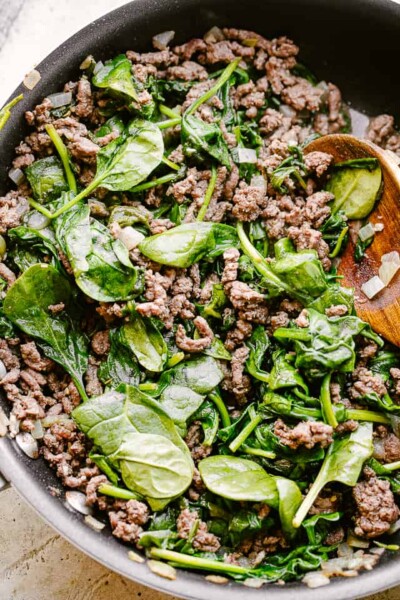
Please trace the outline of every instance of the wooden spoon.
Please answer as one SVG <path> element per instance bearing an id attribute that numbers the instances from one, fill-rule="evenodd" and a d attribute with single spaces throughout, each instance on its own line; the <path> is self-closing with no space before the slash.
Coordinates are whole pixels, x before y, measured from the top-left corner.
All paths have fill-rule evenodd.
<path id="1" fill-rule="evenodd" d="M 397 250 L 400 254 L 400 169 L 395 160 L 390 154 L 369 141 L 361 140 L 353 136 L 345 134 L 334 134 L 321 137 L 311 142 L 305 149 L 305 153 L 316 151 L 326 152 L 333 155 L 335 163 L 355 159 L 373 157 L 378 159 L 381 166 L 383 178 L 383 192 L 380 200 L 369 217 L 371 224 L 380 223 L 384 226 L 383 231 L 376 233 L 372 244 L 366 251 L 363 259 L 359 262 L 355 262 L 354 257 L 355 245 L 350 236 L 347 246 L 342 255 L 338 271 L 343 276 L 342 285 L 355 289 L 355 308 L 359 317 L 370 324 L 374 330 L 396 346 L 400 346 L 400 270 L 389 284 L 376 296 L 370 300 L 361 292 L 361 285 L 378 274 L 382 255 Z"/>

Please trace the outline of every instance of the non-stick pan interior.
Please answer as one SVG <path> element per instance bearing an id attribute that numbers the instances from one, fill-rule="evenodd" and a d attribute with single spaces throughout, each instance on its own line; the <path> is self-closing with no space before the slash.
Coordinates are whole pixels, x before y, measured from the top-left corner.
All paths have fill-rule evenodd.
<path id="1" fill-rule="evenodd" d="M 400 82 L 397 72 L 397 58 L 400 54 L 400 7 L 388 0 L 247 0 L 136 0 L 100 19 L 63 44 L 37 67 L 42 79 L 33 91 L 18 88 L 11 96 L 24 92 L 24 100 L 14 108 L 12 116 L 1 134 L 0 161 L 0 192 L 4 193 L 9 185 L 7 172 L 13 157 L 13 150 L 26 132 L 22 113 L 50 93 L 61 90 L 65 81 L 77 79 L 80 63 L 90 53 L 97 59 L 104 59 L 129 49 L 149 50 L 151 37 L 163 30 L 175 30 L 177 43 L 202 34 L 213 25 L 232 26 L 254 30 L 267 36 L 288 35 L 301 46 L 300 61 L 306 64 L 319 78 L 336 83 L 353 107 L 372 115 L 384 112 L 397 115 L 399 110 Z M 261 591 L 245 588 L 233 582 L 224 587 L 209 583 L 199 574 L 179 571 L 177 581 L 164 581 L 149 571 L 145 564 L 135 564 L 127 558 L 127 548 L 113 538 L 108 530 L 98 533 L 91 530 L 83 523 L 81 517 L 68 511 L 62 497 L 50 496 L 49 487 L 62 489 L 54 474 L 42 460 L 33 461 L 24 456 L 13 441 L 2 438 L 0 442 L 0 470 L 38 512 L 74 544 L 104 564 L 126 576 L 170 593 L 193 599 L 222 600 L 229 596 L 234 600 L 265 597 L 265 586 Z M 394 554 L 385 556 L 377 568 L 356 578 L 335 580 L 327 588 L 311 590 L 300 584 L 268 587 L 268 593 L 281 600 L 318 600 L 323 592 L 325 600 L 355 598 L 400 583 L 400 559 Z M 0 398 L 0 403 L 8 411 L 7 403 Z"/>

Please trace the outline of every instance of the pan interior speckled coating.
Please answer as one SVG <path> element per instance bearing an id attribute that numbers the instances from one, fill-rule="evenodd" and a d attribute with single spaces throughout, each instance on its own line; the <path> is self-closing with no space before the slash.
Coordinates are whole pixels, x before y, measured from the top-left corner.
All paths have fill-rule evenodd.
<path id="1" fill-rule="evenodd" d="M 10 98 L 24 91 L 24 100 L 13 108 L 12 116 L 1 134 L 0 160 L 3 167 L 0 172 L 0 192 L 4 193 L 9 185 L 7 171 L 12 161 L 14 148 L 26 133 L 23 116 L 24 111 L 31 108 L 45 96 L 60 89 L 65 81 L 77 79 L 80 62 L 90 53 L 100 60 L 129 49 L 149 50 L 151 36 L 163 30 L 175 30 L 177 44 L 203 33 L 213 25 L 232 26 L 255 30 L 268 36 L 287 34 L 299 44 L 301 49 L 300 60 L 309 66 L 319 78 L 339 84 L 345 98 L 356 108 L 374 114 L 386 112 L 397 116 L 400 84 L 394 60 L 400 53 L 400 7 L 389 0 L 249 0 L 242 2 L 236 0 L 136 0 L 96 21 L 65 42 L 37 67 L 42 79 L 32 92 L 20 87 L 11 94 Z M 283 586 L 265 586 L 260 590 L 246 588 L 234 582 L 221 586 L 209 583 L 201 574 L 179 570 L 175 581 L 168 581 L 153 574 L 146 565 L 132 562 L 127 557 L 128 548 L 113 538 L 108 528 L 99 533 L 86 526 L 81 516 L 68 510 L 62 492 L 62 488 L 54 473 L 42 460 L 32 461 L 22 454 L 14 441 L 2 437 L 0 441 L 0 470 L 26 500 L 56 529 L 71 542 L 87 554 L 122 575 L 170 594 L 198 600 L 224 600 L 228 594 L 231 600 L 258 599 L 267 593 L 278 600 L 317 600 L 323 595 L 326 600 L 358 598 L 400 583 L 400 560 L 395 553 L 386 555 L 375 569 L 355 578 L 338 578 L 322 589 L 311 590 L 299 582 Z M 60 497 L 50 496 L 49 486 L 60 490 Z M 0 402 L 7 411 L 10 407 L 0 397 Z"/>

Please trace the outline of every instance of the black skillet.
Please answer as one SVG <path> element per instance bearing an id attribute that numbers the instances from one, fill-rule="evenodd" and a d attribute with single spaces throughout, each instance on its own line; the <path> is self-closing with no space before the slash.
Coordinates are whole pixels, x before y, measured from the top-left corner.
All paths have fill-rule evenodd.
<path id="1" fill-rule="evenodd" d="M 400 83 L 398 60 L 400 53 L 400 6 L 387 0 L 136 0 L 96 21 L 65 42 L 37 67 L 41 75 L 41 81 L 32 92 L 20 87 L 12 93 L 11 98 L 23 91 L 25 100 L 13 108 L 12 116 L 1 134 L 0 161 L 0 193 L 5 193 L 9 185 L 7 173 L 13 157 L 13 150 L 26 133 L 23 114 L 47 95 L 60 90 L 64 82 L 78 78 L 79 65 L 89 53 L 99 59 L 104 59 L 129 49 L 149 50 L 152 35 L 167 30 L 175 30 L 177 44 L 202 34 L 214 25 L 251 29 L 268 36 L 287 34 L 301 46 L 300 60 L 311 68 L 319 78 L 335 82 L 351 105 L 372 115 L 385 112 L 396 115 L 399 109 Z M 221 586 L 206 581 L 202 575 L 187 571 L 179 571 L 176 581 L 168 581 L 153 574 L 145 564 L 133 563 L 127 556 L 128 548 L 116 540 L 106 528 L 100 534 L 87 527 L 81 516 L 68 510 L 62 493 L 60 499 L 50 495 L 49 486 L 63 490 L 53 472 L 41 459 L 34 461 L 22 454 L 14 441 L 3 437 L 0 441 L 0 472 L 41 516 L 78 548 L 114 571 L 143 584 L 184 598 L 208 600 L 243 600 L 257 600 L 268 595 L 277 600 L 332 600 L 358 598 L 400 584 L 400 556 L 389 552 L 374 570 L 353 578 L 338 578 L 322 589 L 310 589 L 298 582 L 284 586 L 265 586 L 260 590 L 246 588 L 234 582 Z M 8 411 L 7 403 L 0 399 L 0 403 Z"/>

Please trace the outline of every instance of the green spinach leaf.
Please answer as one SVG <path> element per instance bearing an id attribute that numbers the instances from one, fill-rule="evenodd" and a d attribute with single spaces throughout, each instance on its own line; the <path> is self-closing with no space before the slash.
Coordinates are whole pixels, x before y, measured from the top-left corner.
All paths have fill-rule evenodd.
<path id="1" fill-rule="evenodd" d="M 168 350 L 164 339 L 161 333 L 153 324 L 150 319 L 143 318 L 137 314 L 131 316 L 130 321 L 123 326 L 121 332 L 123 339 L 125 343 L 133 353 L 141 366 L 150 371 L 155 372 L 160 372 L 164 369 L 168 356 Z"/>
<path id="2" fill-rule="evenodd" d="M 87 341 L 84 335 L 79 331 L 79 327 L 65 314 L 61 315 L 53 315 L 49 310 L 49 306 L 64 303 L 67 307 L 71 299 L 71 290 L 67 279 L 49 264 L 38 264 L 32 266 L 25 271 L 10 288 L 5 298 L 3 308 L 6 317 L 23 331 L 37 340 L 46 355 L 64 368 L 73 380 L 82 398 L 87 399 L 82 377 L 87 367 L 88 358 Z"/>
<path id="3" fill-rule="evenodd" d="M 182 268 L 186 268 L 203 258 L 212 261 L 227 249 L 238 244 L 235 230 L 231 226 L 208 222 L 196 222 L 180 225 L 163 233 L 148 237 L 139 244 L 139 250 L 147 257 L 162 264 Z"/>
<path id="4" fill-rule="evenodd" d="M 133 385 L 138 385 L 140 380 L 140 370 L 138 365 L 130 350 L 124 343 L 121 333 L 121 329 L 114 329 L 109 332 L 110 337 L 111 347 L 106 360 L 102 362 L 99 368 L 98 373 L 100 379 L 104 384 L 116 387 L 122 383 Z"/>
<path id="5" fill-rule="evenodd" d="M 68 184 L 64 176 L 64 172 L 61 161 L 55 156 L 50 156 L 34 161 L 31 165 L 26 168 L 25 173 L 31 187 L 35 199 L 44 203 L 57 199 L 62 193 L 69 190 Z"/>
<path id="6" fill-rule="evenodd" d="M 371 457 L 373 451 L 372 432 L 372 423 L 359 423 L 358 429 L 346 437 L 337 439 L 330 446 L 320 470 L 307 495 L 297 512 L 293 522 L 293 527 L 300 527 L 309 510 L 320 492 L 326 484 L 335 481 L 354 487 L 358 481 L 364 462 Z"/>
<path id="7" fill-rule="evenodd" d="M 335 165 L 331 176 L 325 188 L 335 196 L 331 209 L 334 215 L 341 209 L 349 219 L 363 219 L 371 212 L 380 195 L 382 182 L 382 173 L 381 168 L 377 159 L 361 159 L 354 161 L 348 161 L 341 163 Z"/>

